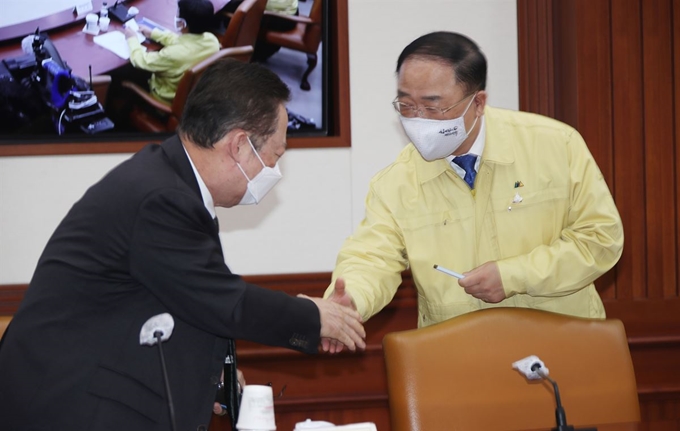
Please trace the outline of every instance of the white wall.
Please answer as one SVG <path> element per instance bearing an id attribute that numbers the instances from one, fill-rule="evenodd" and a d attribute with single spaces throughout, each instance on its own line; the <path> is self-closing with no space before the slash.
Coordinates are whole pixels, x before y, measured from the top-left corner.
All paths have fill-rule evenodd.
<path id="1" fill-rule="evenodd" d="M 394 71 L 398 55 L 405 45 L 424 33 L 440 30 L 456 31 L 468 35 L 479 44 L 489 60 L 488 92 L 490 104 L 514 109 L 518 107 L 516 0 L 349 0 L 350 77 L 352 148 L 289 150 L 280 163 L 284 178 L 259 206 L 218 210 L 226 259 L 233 271 L 244 274 L 298 273 L 332 271 L 338 248 L 362 218 L 364 199 L 371 176 L 392 161 L 406 142 L 390 103 L 394 97 L 396 84 Z M 130 155 L 88 155 L 80 156 L 0 157 L 0 284 L 28 283 L 43 248 L 52 232 L 71 206 L 89 186 Z"/>
<path id="2" fill-rule="evenodd" d="M 353 227 L 360 222 L 364 213 L 363 198 L 367 194 L 369 179 L 378 171 L 389 164 L 408 141 L 391 104 L 396 95 L 396 61 L 403 48 L 416 38 L 432 31 L 454 31 L 468 36 L 478 44 L 487 57 L 488 63 L 487 90 L 489 94 L 488 104 L 518 110 L 517 12 L 515 0 L 349 0 L 350 91 L 351 101 L 352 153 L 352 177 Z"/>

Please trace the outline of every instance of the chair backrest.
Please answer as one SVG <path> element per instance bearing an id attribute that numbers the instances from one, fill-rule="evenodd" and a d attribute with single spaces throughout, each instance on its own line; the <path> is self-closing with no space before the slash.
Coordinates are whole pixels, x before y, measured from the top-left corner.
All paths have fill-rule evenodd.
<path id="1" fill-rule="evenodd" d="M 172 113 L 167 124 L 167 130 L 175 130 L 181 118 L 186 101 L 190 93 L 200 78 L 203 72 L 212 64 L 221 59 L 229 57 L 244 62 L 249 62 L 253 52 L 253 46 L 240 46 L 238 47 L 224 48 L 216 53 L 193 66 L 185 72 L 178 86 L 171 108 Z"/>
<path id="2" fill-rule="evenodd" d="M 386 364 L 392 431 L 406 431 L 532 429 L 555 427 L 555 400 L 552 387 L 546 380 L 529 381 L 511 366 L 513 362 L 531 355 L 537 355 L 549 370 L 549 376 L 557 382 L 568 422 L 572 425 L 588 425 L 640 421 L 640 416 L 634 370 L 622 321 L 613 319 L 603 320 L 587 319 L 523 308 L 492 308 L 469 313 L 426 328 L 387 334 L 383 341 Z"/>
<path id="3" fill-rule="evenodd" d="M 308 20 L 298 22 L 294 29 L 286 31 L 282 31 L 263 28 L 260 38 L 272 44 L 278 45 L 310 54 L 317 53 L 322 37 L 323 25 L 322 21 L 323 13 L 323 1 L 319 0 L 314 0 L 309 13 Z"/>
<path id="4" fill-rule="evenodd" d="M 223 35 L 219 37 L 220 43 L 223 48 L 238 46 L 254 46 L 257 40 L 261 22 L 266 6 L 267 0 L 244 0 L 237 8 L 231 17 L 228 25 Z"/>

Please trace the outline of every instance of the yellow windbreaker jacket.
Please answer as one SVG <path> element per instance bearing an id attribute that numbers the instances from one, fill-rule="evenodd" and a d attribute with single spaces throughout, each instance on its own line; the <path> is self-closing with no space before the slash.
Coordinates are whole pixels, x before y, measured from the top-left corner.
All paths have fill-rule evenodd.
<path id="1" fill-rule="evenodd" d="M 333 278 L 342 277 L 364 319 L 370 318 L 390 302 L 401 282 L 401 272 L 410 267 L 418 293 L 419 327 L 427 326 L 473 310 L 499 306 L 529 307 L 584 317 L 604 318 L 606 312 L 592 282 L 612 267 L 619 259 L 623 245 L 623 229 L 616 206 L 600 171 L 580 134 L 570 126 L 539 115 L 487 107 L 485 111 L 486 140 L 473 195 L 469 188 L 444 159 L 426 162 L 411 143 L 403 150 L 396 161 L 373 177 L 366 201 L 366 216 L 354 234 L 346 240 L 339 254 Z M 507 298 L 498 304 L 487 304 L 465 293 L 454 278 L 433 269 L 434 263 L 462 273 L 489 261 L 497 261 Z"/>
<path id="2" fill-rule="evenodd" d="M 134 67 L 148 71 L 152 73 L 149 83 L 151 94 L 158 99 L 168 103 L 172 103 L 180 81 L 185 71 L 219 51 L 220 45 L 216 36 L 210 33 L 194 34 L 177 34 L 170 31 L 162 31 L 156 28 L 151 33 L 151 39 L 163 45 L 163 48 L 158 51 L 147 51 L 140 43 L 137 38 L 132 37 L 127 39 L 130 52 L 130 61 Z"/>

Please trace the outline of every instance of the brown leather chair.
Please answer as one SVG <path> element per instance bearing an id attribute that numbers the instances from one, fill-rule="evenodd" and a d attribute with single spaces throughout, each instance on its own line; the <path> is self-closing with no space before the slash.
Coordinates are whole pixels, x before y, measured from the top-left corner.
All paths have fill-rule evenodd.
<path id="1" fill-rule="evenodd" d="M 266 11 L 264 15 L 272 15 L 284 19 L 296 22 L 297 24 L 293 30 L 283 32 L 272 30 L 264 30 L 260 33 L 259 40 L 272 44 L 303 52 L 307 54 L 307 62 L 308 66 L 302 77 L 300 87 L 301 89 L 306 91 L 310 90 L 310 85 L 307 78 L 316 66 L 318 61 L 317 54 L 322 38 L 322 9 L 323 1 L 319 0 L 315 0 L 312 5 L 310 11 L 309 16 L 293 16 Z"/>
<path id="2" fill-rule="evenodd" d="M 153 97 L 150 93 L 134 83 L 127 81 L 123 82 L 122 86 L 130 90 L 137 98 L 139 102 L 132 109 L 130 116 L 130 121 L 137 130 L 151 132 L 174 132 L 179 123 L 187 97 L 207 67 L 220 59 L 229 57 L 245 62 L 249 62 L 253 52 L 253 46 L 241 46 L 222 49 L 216 53 L 187 70 L 182 77 L 172 103 L 168 104 Z"/>
<path id="3" fill-rule="evenodd" d="M 513 362 L 531 355 L 537 355 L 549 370 L 549 376 L 557 382 L 569 425 L 579 426 L 614 423 L 639 422 L 640 413 L 634 372 L 623 323 L 617 319 L 600 320 L 580 318 L 531 309 L 513 308 L 492 308 L 466 314 L 426 328 L 387 334 L 383 341 L 386 364 L 391 425 L 392 431 L 487 430 L 510 430 L 549 429 L 555 426 L 555 399 L 552 386 L 546 380 L 530 381 L 512 367 Z"/>
<path id="4" fill-rule="evenodd" d="M 267 0 L 244 0 L 233 13 L 224 14 L 230 18 L 229 23 L 223 35 L 218 36 L 220 43 L 223 48 L 238 46 L 250 46 L 254 47 L 258 37 L 261 21 L 265 11 Z"/>
<path id="5" fill-rule="evenodd" d="M 12 316 L 0 316 L 0 340 L 9 325 L 9 324 L 12 318 Z"/>

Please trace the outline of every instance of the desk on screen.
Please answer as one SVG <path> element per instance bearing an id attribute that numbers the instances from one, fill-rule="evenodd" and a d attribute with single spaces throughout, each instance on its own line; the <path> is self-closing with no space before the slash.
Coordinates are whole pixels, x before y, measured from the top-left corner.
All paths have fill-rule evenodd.
<path id="1" fill-rule="evenodd" d="M 63 59 L 76 75 L 86 78 L 89 73 L 89 66 L 91 66 L 93 75 L 103 74 L 127 64 L 127 60 L 121 58 L 112 52 L 96 44 L 93 40 L 94 36 L 81 32 L 84 25 L 84 15 L 78 17 L 74 13 L 74 6 L 82 0 L 49 0 L 57 3 L 46 10 L 50 12 L 46 15 L 41 8 L 46 0 L 23 0 L 12 3 L 12 7 L 7 11 L 3 10 L 3 14 L 16 14 L 16 18 L 4 17 L 0 23 L 6 23 L 5 27 L 0 24 L 0 59 L 21 56 L 21 39 L 27 35 L 34 33 L 37 28 L 47 33 Z M 168 28 L 173 28 L 175 15 L 177 11 L 177 0 L 132 0 L 125 3 L 126 7 L 135 6 L 140 10 L 138 18 L 146 17 Z M 108 31 L 124 31 L 122 23 L 112 20 Z M 93 11 L 98 13 L 104 0 L 93 0 Z M 108 0 L 109 6 L 113 6 L 115 1 Z M 63 9 L 67 3 L 73 4 Z M 42 12 L 39 17 L 38 11 Z"/>

